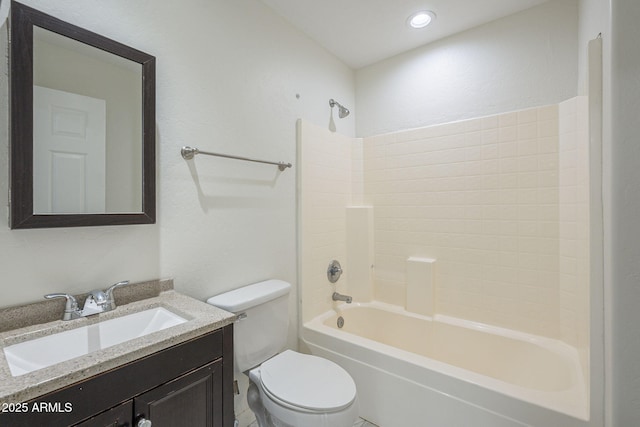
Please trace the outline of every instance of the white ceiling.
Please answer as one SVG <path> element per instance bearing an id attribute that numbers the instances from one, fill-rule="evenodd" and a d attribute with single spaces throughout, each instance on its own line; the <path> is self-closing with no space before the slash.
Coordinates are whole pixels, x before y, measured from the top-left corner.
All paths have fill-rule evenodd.
<path id="1" fill-rule="evenodd" d="M 354 69 L 363 67 L 408 50 L 531 7 L 543 3 L 548 0 L 261 0 L 291 23 Z M 409 15 L 417 10 L 432 10 L 438 16 L 428 27 L 418 30 L 409 28 L 405 23 Z"/>

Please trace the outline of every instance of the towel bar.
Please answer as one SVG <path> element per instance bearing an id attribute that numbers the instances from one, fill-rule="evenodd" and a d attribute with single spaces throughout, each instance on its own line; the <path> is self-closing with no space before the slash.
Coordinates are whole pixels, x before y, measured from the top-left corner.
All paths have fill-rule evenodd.
<path id="1" fill-rule="evenodd" d="M 287 168 L 291 168 L 293 164 L 289 163 L 279 162 L 274 162 L 254 159 L 245 157 L 229 155 L 225 154 L 202 151 L 196 148 L 186 146 L 181 149 L 181 153 L 182 157 L 186 160 L 190 160 L 197 154 L 201 154 L 219 157 L 227 158 L 260 163 L 276 165 L 280 171 L 284 171 Z"/>

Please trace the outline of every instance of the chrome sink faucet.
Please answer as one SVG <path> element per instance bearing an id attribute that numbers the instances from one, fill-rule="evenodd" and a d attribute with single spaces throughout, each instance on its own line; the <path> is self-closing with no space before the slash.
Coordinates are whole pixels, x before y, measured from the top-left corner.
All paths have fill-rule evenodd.
<path id="1" fill-rule="evenodd" d="M 94 290 L 88 293 L 82 310 L 79 309 L 78 303 L 75 297 L 71 295 L 63 293 L 54 293 L 45 295 L 45 299 L 62 298 L 66 298 L 65 308 L 62 320 L 66 321 L 113 310 L 116 308 L 115 300 L 113 294 L 115 288 L 129 284 L 129 281 L 121 281 L 109 287 L 106 291 L 98 290 Z"/>

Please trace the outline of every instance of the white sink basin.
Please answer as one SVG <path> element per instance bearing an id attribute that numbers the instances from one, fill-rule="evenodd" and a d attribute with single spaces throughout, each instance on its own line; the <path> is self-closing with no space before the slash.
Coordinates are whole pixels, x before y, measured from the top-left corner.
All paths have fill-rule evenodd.
<path id="1" fill-rule="evenodd" d="M 3 349 L 13 377 L 18 376 L 34 371 L 130 340 L 186 322 L 187 320 L 162 307 L 158 307 L 70 330 L 8 346 Z"/>

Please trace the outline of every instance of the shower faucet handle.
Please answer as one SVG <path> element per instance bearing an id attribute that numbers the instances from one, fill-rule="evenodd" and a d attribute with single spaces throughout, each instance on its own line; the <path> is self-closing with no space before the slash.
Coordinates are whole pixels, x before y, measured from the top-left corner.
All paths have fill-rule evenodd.
<path id="1" fill-rule="evenodd" d="M 339 279 L 343 271 L 340 264 L 337 260 L 333 260 L 329 265 L 329 266 L 327 270 L 327 276 L 330 283 L 336 283 Z"/>

